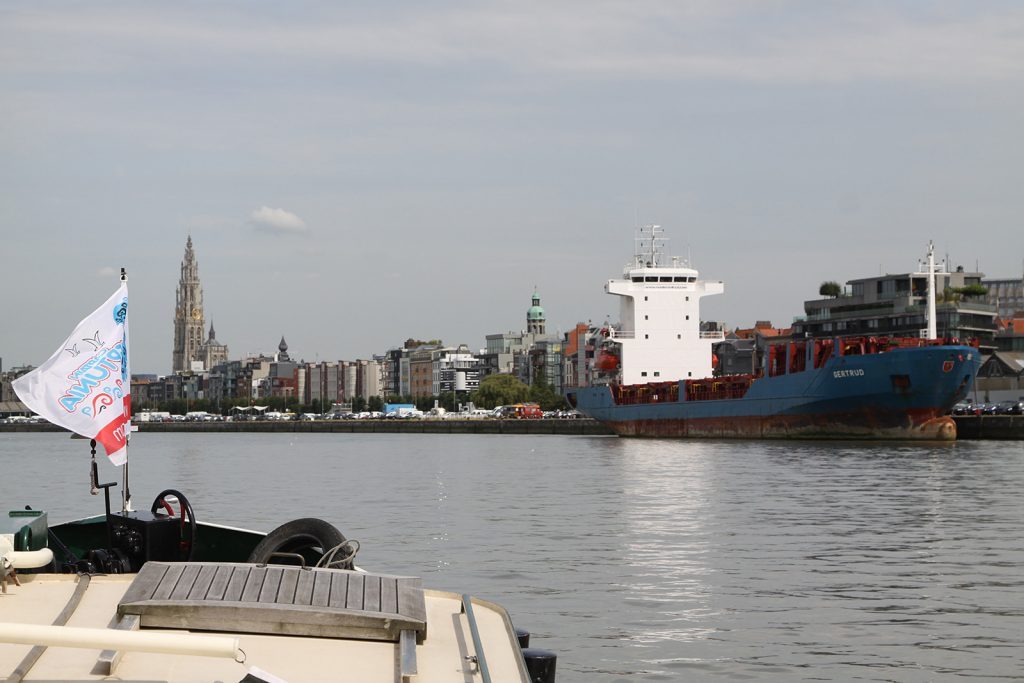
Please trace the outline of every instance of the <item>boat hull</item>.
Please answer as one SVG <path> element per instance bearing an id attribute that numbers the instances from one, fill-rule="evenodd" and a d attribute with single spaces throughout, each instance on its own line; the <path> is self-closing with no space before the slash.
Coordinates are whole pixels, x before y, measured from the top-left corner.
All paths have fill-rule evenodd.
<path id="1" fill-rule="evenodd" d="M 577 389 L 576 404 L 580 411 L 600 421 L 621 436 L 662 437 L 781 439 L 805 438 L 955 440 L 956 424 L 947 414 L 950 407 L 966 395 L 981 365 L 977 349 L 959 345 L 901 349 L 876 354 L 835 357 L 822 367 L 773 377 L 755 379 L 742 398 L 661 401 L 625 404 L 616 403 L 613 385 Z M 685 395 L 681 381 L 678 396 Z"/>

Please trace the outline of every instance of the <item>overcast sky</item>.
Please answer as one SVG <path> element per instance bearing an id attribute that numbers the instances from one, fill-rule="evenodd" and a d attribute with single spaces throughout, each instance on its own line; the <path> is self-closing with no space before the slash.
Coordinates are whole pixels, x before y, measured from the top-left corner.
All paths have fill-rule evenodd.
<path id="1" fill-rule="evenodd" d="M 1021 277 L 1024 266 L 1024 5 L 1018 2 L 641 1 L 368 3 L 239 2 L 6 2 L 0 5 L 0 351 L 4 367 L 43 362 L 79 321 L 117 288 L 116 269 L 128 268 L 134 372 L 170 372 L 175 294 L 186 238 L 192 234 L 205 294 L 206 314 L 233 357 L 273 349 L 285 334 L 293 356 L 310 360 L 364 359 L 414 337 L 482 347 L 487 333 L 521 329 L 536 286 L 552 330 L 568 330 L 578 321 L 614 319 L 618 304 L 601 288 L 630 258 L 637 223 L 664 225 L 673 253 L 691 256 L 702 277 L 725 281 L 725 295 L 706 299 L 702 317 L 744 327 L 762 318 L 787 326 L 823 282 L 913 270 L 929 239 L 953 262 L 995 277 Z"/>

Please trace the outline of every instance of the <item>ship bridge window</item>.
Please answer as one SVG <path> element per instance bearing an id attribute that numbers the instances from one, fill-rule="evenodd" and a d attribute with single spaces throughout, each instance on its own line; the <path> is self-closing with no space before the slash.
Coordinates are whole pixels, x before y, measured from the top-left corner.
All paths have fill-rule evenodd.
<path id="1" fill-rule="evenodd" d="M 688 282 L 687 277 L 683 276 L 675 276 L 674 279 L 675 282 Z"/>
<path id="2" fill-rule="evenodd" d="M 672 282 L 673 278 L 670 276 L 661 276 L 660 279 L 661 282 Z"/>
<path id="3" fill-rule="evenodd" d="M 640 276 L 634 276 L 631 278 L 632 282 L 643 282 L 644 278 Z"/>
<path id="4" fill-rule="evenodd" d="M 658 282 L 658 277 L 654 276 L 647 276 L 644 278 L 646 282 Z"/>

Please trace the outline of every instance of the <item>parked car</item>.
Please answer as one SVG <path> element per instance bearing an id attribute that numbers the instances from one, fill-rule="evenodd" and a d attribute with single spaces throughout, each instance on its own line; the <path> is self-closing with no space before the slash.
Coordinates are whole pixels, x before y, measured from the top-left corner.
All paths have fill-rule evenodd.
<path id="1" fill-rule="evenodd" d="M 985 415 L 994 415 L 998 414 L 998 404 L 994 403 L 986 403 L 981 405 L 980 410 L 980 414 Z"/>
<path id="2" fill-rule="evenodd" d="M 1018 400 L 1007 400 L 997 404 L 997 414 L 1012 415 L 1019 415 L 1024 414 L 1024 401 Z"/>
<path id="3" fill-rule="evenodd" d="M 981 413 L 982 404 L 976 404 L 969 400 L 962 401 L 954 405 L 951 411 L 952 415 L 980 415 Z"/>

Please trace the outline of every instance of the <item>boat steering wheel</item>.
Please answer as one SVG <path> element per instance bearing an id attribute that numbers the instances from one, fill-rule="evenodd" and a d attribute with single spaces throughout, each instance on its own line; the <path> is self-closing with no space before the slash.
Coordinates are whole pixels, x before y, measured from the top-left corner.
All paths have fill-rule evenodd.
<path id="1" fill-rule="evenodd" d="M 197 525 L 192 508 L 187 498 L 177 490 L 171 489 L 166 489 L 156 496 L 151 507 L 151 513 L 156 516 L 179 517 L 180 524 L 179 561 L 190 561 L 194 554 L 197 536 Z M 166 499 L 171 497 L 177 500 L 178 510 L 176 516 L 173 504 Z"/>

